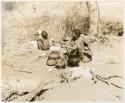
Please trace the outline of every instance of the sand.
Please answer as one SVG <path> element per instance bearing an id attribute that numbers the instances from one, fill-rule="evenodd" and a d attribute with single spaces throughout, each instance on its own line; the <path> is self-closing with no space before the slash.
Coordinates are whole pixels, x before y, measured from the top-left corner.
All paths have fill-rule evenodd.
<path id="1" fill-rule="evenodd" d="M 41 80 L 48 81 L 55 80 L 59 81 L 57 75 L 66 70 L 58 70 L 53 67 L 50 67 L 46 65 L 46 58 L 44 59 L 39 59 L 38 61 L 34 61 L 37 57 L 43 53 L 46 53 L 43 51 L 36 50 L 31 53 L 24 55 L 16 55 L 12 58 L 7 59 L 10 61 L 6 61 L 6 62 L 12 64 L 14 66 L 13 67 L 3 64 L 2 66 L 2 89 L 4 90 L 6 87 L 6 83 L 7 81 L 10 85 L 12 90 L 29 91 L 35 88 Z M 44 92 L 37 100 L 39 101 L 43 100 L 44 101 L 119 101 L 123 100 L 123 89 L 120 89 L 110 85 L 109 86 L 104 83 L 100 81 L 97 81 L 97 83 L 95 83 L 91 80 L 85 80 L 81 78 L 74 81 L 72 81 L 68 83 L 62 83 L 56 82 L 52 84 L 49 86 L 45 86 L 44 89 L 52 87 L 55 87 L 52 89 L 50 89 Z M 122 46 L 123 38 L 121 37 L 112 37 L 112 38 L 108 44 L 109 45 L 95 43 L 91 44 L 91 48 L 93 53 L 93 59 L 91 62 L 87 63 L 82 63 L 79 65 L 81 65 L 91 70 L 96 74 L 107 77 L 108 76 L 114 75 L 118 75 L 123 76 L 123 50 Z M 123 79 L 115 78 L 110 81 L 123 87 Z M 31 73 L 24 72 L 14 71 L 17 70 L 28 71 Z M 5 62 L 3 58 L 3 63 Z"/>

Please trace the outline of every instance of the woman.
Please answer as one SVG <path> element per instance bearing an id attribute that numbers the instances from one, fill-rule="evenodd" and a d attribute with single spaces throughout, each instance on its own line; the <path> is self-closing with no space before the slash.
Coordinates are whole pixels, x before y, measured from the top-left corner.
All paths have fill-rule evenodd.
<path id="1" fill-rule="evenodd" d="M 71 47 L 71 52 L 70 50 L 69 56 L 73 57 L 71 56 L 75 55 L 80 58 L 80 61 L 85 62 L 91 61 L 92 60 L 92 56 L 90 55 L 92 55 L 91 50 L 90 50 L 88 45 L 85 39 L 81 33 L 82 32 L 78 29 L 74 29 L 72 33 L 72 38 L 70 43 Z M 88 60 L 85 60 L 86 57 Z"/>

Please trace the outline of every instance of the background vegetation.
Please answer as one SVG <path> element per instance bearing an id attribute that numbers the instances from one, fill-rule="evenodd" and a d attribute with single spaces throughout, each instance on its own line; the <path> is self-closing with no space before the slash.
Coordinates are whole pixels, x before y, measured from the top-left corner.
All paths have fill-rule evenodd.
<path id="1" fill-rule="evenodd" d="M 15 51 L 15 52 L 24 51 L 22 52 L 29 50 L 30 40 L 34 39 L 33 38 L 33 34 L 39 29 L 42 29 L 47 31 L 50 39 L 52 38 L 57 39 L 61 39 L 66 36 L 71 36 L 71 31 L 75 28 L 79 28 L 82 32 L 84 34 L 88 35 L 88 40 L 89 38 L 90 43 L 97 42 L 99 42 L 104 43 L 108 41 L 109 35 L 118 36 L 122 36 L 123 34 L 123 26 L 122 22 L 117 22 L 105 20 L 101 18 L 100 17 L 100 13 L 99 9 L 100 9 L 97 2 L 2 2 L 2 53 L 4 54 Z"/>

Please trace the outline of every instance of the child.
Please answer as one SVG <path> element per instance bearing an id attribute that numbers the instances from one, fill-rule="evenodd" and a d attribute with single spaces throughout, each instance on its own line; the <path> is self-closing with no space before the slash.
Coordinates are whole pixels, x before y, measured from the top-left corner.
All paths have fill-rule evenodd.
<path id="1" fill-rule="evenodd" d="M 45 31 L 41 31 L 43 32 L 36 32 L 38 33 L 38 37 L 37 41 L 38 49 L 44 50 L 48 50 L 50 46 L 49 43 L 48 37 L 48 33 Z"/>

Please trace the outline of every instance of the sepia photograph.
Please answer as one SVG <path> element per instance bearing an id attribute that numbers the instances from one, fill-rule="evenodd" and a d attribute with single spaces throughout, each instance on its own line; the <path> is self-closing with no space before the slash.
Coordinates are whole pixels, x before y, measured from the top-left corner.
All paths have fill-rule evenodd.
<path id="1" fill-rule="evenodd" d="M 124 2 L 121 0 L 117 1 L 113 0 L 109 1 L 105 0 L 89 1 L 86 0 L 82 1 L 73 0 L 61 1 L 57 0 L 43 1 L 44 0 L 36 1 L 32 1 L 28 0 L 24 1 L 6 1 L 2 0 L 1 3 L 1 102 L 51 102 L 55 101 L 59 102 L 64 101 L 72 102 L 83 101 L 117 101 L 119 102 L 124 100 L 124 82 L 123 75 L 124 77 L 123 68 L 123 53 L 124 15 Z"/>

